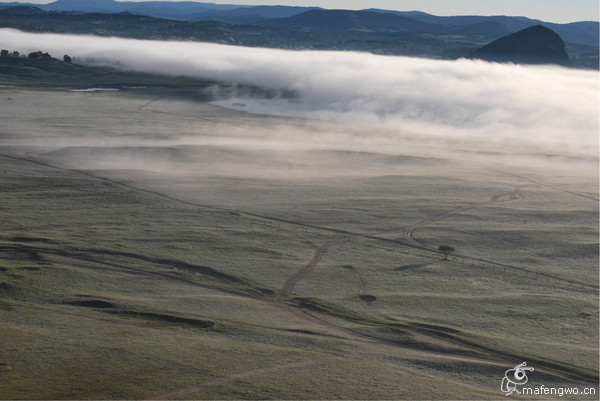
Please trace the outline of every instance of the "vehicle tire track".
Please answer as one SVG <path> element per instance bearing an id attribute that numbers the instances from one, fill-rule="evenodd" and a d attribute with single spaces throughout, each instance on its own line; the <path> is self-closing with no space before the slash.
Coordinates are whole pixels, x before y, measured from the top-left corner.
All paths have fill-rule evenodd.
<path id="1" fill-rule="evenodd" d="M 459 207 L 445 213 L 424 219 L 412 225 L 369 234 L 353 234 L 342 238 L 331 240 L 316 248 L 310 261 L 305 265 L 291 275 L 277 292 L 275 298 L 275 302 L 280 302 L 291 294 L 295 286 L 307 275 L 314 270 L 322 258 L 325 251 L 333 247 L 351 240 L 366 238 L 375 238 L 377 236 L 399 232 L 403 232 L 408 242 L 415 247 L 432 251 L 439 252 L 435 249 L 425 245 L 415 240 L 412 233 L 418 228 L 446 219 L 452 216 L 474 208 L 500 201 L 503 197 L 508 197 L 508 201 L 524 198 L 520 191 L 523 186 L 519 186 L 513 190 L 499 195 L 492 196 L 490 200 L 475 203 Z"/>
<path id="2" fill-rule="evenodd" d="M 526 186 L 517 186 L 514 190 L 498 195 L 493 195 L 490 200 L 478 202 L 472 204 L 461 206 L 444 213 L 424 219 L 414 224 L 407 227 L 402 230 L 405 238 L 410 244 L 418 248 L 424 249 L 437 252 L 435 248 L 424 244 L 418 241 L 414 237 L 414 231 L 419 228 L 444 220 L 450 217 L 478 207 L 484 206 L 498 202 L 500 202 L 502 198 L 509 197 L 504 201 L 512 201 L 520 199 L 524 199 L 520 189 Z"/>
<path id="3" fill-rule="evenodd" d="M 349 236 L 344 238 L 331 240 L 317 248 L 314 252 L 311 260 L 305 265 L 291 275 L 277 292 L 274 301 L 279 304 L 283 299 L 288 297 L 298 282 L 299 282 L 316 267 L 322 258 L 325 251 L 329 248 L 348 241 L 354 238 L 354 236 Z"/>
<path id="4" fill-rule="evenodd" d="M 413 234 L 416 229 L 443 220 L 471 209 L 503 201 L 511 201 L 525 199 L 521 191 L 526 185 L 521 185 L 510 191 L 492 197 L 488 200 L 474 203 L 458 207 L 447 212 L 424 219 L 412 225 L 391 230 L 387 230 L 376 234 L 357 234 L 330 241 L 316 248 L 310 261 L 290 276 L 277 293 L 274 299 L 274 303 L 307 320 L 335 330 L 348 338 L 378 343 L 384 345 L 400 346 L 414 350 L 415 348 L 400 344 L 393 341 L 362 333 L 355 330 L 339 326 L 317 316 L 320 313 L 310 313 L 301 307 L 285 303 L 285 299 L 289 297 L 296 285 L 307 275 L 314 270 L 322 258 L 324 251 L 337 245 L 356 239 L 402 231 L 412 246 L 422 249 L 439 252 L 431 247 L 423 244 L 414 239 Z M 518 363 L 517 357 L 460 338 L 442 331 L 429 328 L 410 325 L 403 325 L 403 329 L 407 332 L 429 338 L 459 346 L 474 353 L 477 362 L 494 360 L 500 363 Z M 557 378 L 572 380 L 589 384 L 598 379 L 593 373 L 582 372 L 550 362 L 536 361 L 539 370 Z M 465 357 L 420 348 L 420 351 L 440 357 L 447 357 L 463 359 Z M 349 318 L 325 312 L 325 316 L 335 316 L 347 320 Z"/>
<path id="5" fill-rule="evenodd" d="M 522 175 L 514 173 L 503 171 L 503 173 L 516 178 L 526 181 L 528 181 L 537 186 L 549 188 L 559 192 L 563 192 L 567 194 L 572 195 L 594 201 L 598 202 L 600 199 L 596 194 L 596 196 L 586 193 L 579 192 L 573 191 L 563 188 L 559 185 L 549 184 L 537 179 Z"/>
<path id="6" fill-rule="evenodd" d="M 402 347 L 408 350 L 425 353 L 443 358 L 460 359 L 465 361 L 465 357 L 423 349 L 418 349 L 374 336 L 336 325 L 305 310 L 300 306 L 290 305 L 285 302 L 297 284 L 317 266 L 326 250 L 332 247 L 354 239 L 365 238 L 377 239 L 374 235 L 381 235 L 401 231 L 412 233 L 416 228 L 442 220 L 451 216 L 473 208 L 500 201 L 503 196 L 517 195 L 516 190 L 498 196 L 494 196 L 489 200 L 459 207 L 445 213 L 422 220 L 412 226 L 383 231 L 376 234 L 358 234 L 340 230 L 311 226 L 305 224 L 222 208 L 198 204 L 180 199 L 158 192 L 141 188 L 119 181 L 95 175 L 86 171 L 57 166 L 37 160 L 21 156 L 0 154 L 0 156 L 36 164 L 48 168 L 78 173 L 89 177 L 129 188 L 188 205 L 227 212 L 233 212 L 248 216 L 314 228 L 338 234 L 345 234 L 346 236 L 329 241 L 317 248 L 313 253 L 311 260 L 289 277 L 272 301 L 261 299 L 285 309 L 306 320 L 335 331 L 347 339 L 373 342 L 389 346 Z M 257 369 L 233 374 L 208 381 L 199 385 L 200 389 L 207 386 L 213 386 L 247 377 L 276 372 L 277 371 L 308 366 L 327 361 L 336 357 L 327 357 L 307 361 Z M 462 344 L 477 353 L 482 353 L 481 360 L 488 362 L 490 358 L 504 362 L 508 361 L 515 362 L 510 357 L 498 352 L 491 352 L 475 344 Z M 447 335 L 425 330 L 419 330 L 412 328 L 413 332 L 418 332 L 427 337 L 457 343 L 457 339 L 451 340 Z M 166 399 L 196 391 L 196 387 L 174 392 L 155 399 Z M 204 286 L 219 291 L 223 291 L 241 296 L 250 296 L 239 292 L 234 293 L 221 288 Z M 327 312 L 326 316 L 340 318 L 351 323 L 352 319 Z M 153 275 L 171 279 L 179 279 L 166 274 L 157 273 Z M 432 250 L 415 240 L 417 246 L 423 249 Z M 552 374 L 561 378 L 570 372 Z M 191 280 L 181 280 L 194 284 L 199 284 Z M 250 295 L 259 301 L 261 297 Z"/>
<path id="7" fill-rule="evenodd" d="M 520 185 L 513 190 L 499 195 L 492 196 L 490 200 L 476 203 L 459 207 L 445 213 L 422 220 L 402 230 L 405 238 L 411 245 L 417 248 L 434 252 L 439 253 L 437 249 L 422 243 L 414 238 L 414 232 L 418 229 L 443 220 L 455 215 L 471 209 L 499 202 L 506 202 L 524 199 L 521 189 L 530 185 Z M 531 270 L 524 267 L 501 263 L 486 259 L 471 257 L 467 255 L 456 254 L 456 256 L 471 260 L 474 262 L 479 262 L 500 267 L 513 269 L 527 274 L 536 275 L 536 277 L 542 277 L 594 290 L 598 290 L 599 286 L 594 284 L 587 283 L 556 276 L 551 274 Z M 571 193 L 575 195 L 582 196 L 581 194 Z M 544 185 L 533 182 L 537 185 Z M 521 178 L 520 176 L 515 176 Z"/>

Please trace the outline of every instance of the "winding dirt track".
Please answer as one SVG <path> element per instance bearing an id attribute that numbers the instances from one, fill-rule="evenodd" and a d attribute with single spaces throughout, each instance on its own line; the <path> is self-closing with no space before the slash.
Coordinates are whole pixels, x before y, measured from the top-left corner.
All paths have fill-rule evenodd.
<path id="1" fill-rule="evenodd" d="M 312 271 L 316 268 L 326 250 L 343 243 L 360 238 L 375 238 L 379 235 L 403 232 L 406 239 L 412 246 L 435 252 L 439 252 L 435 249 L 419 242 L 412 236 L 415 230 L 469 210 L 479 207 L 502 201 L 506 202 L 524 199 L 521 189 L 527 186 L 521 185 L 510 191 L 497 195 L 493 195 L 489 200 L 478 202 L 455 208 L 447 212 L 424 219 L 412 225 L 368 235 L 360 234 L 351 235 L 340 239 L 332 240 L 318 247 L 314 252 L 311 260 L 305 265 L 291 275 L 277 293 L 274 302 L 303 318 L 313 322 L 318 321 L 323 325 L 355 338 L 387 345 L 400 346 L 395 342 L 364 334 L 347 328 L 343 328 L 330 322 L 320 312 L 310 312 L 285 303 L 285 299 L 290 296 L 295 286 Z M 475 358 L 445 354 L 437 356 L 443 359 L 449 358 L 480 363 L 497 363 L 499 367 L 519 361 L 517 356 L 503 354 L 476 344 L 472 344 L 453 336 L 449 336 L 442 330 L 438 330 L 434 327 L 423 327 L 408 324 L 402 328 L 407 332 L 427 337 L 437 342 L 444 342 L 451 346 L 459 345 L 465 351 L 474 352 Z M 582 374 L 581 372 L 569 371 L 563 367 L 540 361 L 534 361 L 539 371 L 555 377 L 590 384 L 597 380 L 597 376 Z M 556 277 L 550 275 L 546 276 L 562 281 L 597 289 L 595 286 Z M 528 272 L 529 270 L 513 266 L 497 264 L 502 266 L 511 267 Z M 496 262 L 485 261 L 492 264 Z"/>
<path id="2" fill-rule="evenodd" d="M 491 200 L 459 207 L 448 212 L 425 219 L 413 225 L 406 227 L 402 227 L 370 234 L 354 234 L 340 239 L 332 240 L 318 247 L 314 252 L 312 258 L 307 264 L 297 271 L 292 274 L 286 281 L 275 297 L 275 302 L 281 302 L 284 298 L 288 297 L 297 283 L 313 270 L 317 266 L 326 250 L 340 244 L 356 239 L 369 237 L 371 238 L 396 232 L 403 232 L 407 240 L 413 246 L 437 252 L 435 249 L 424 245 L 415 240 L 412 235 L 416 229 L 447 218 L 465 211 L 471 209 L 499 201 L 503 197 L 510 197 L 510 201 L 522 197 L 519 187 L 514 190 L 500 195 L 493 196 Z"/>
<path id="3" fill-rule="evenodd" d="M 401 327 L 405 332 L 420 337 L 424 344 L 428 343 L 445 344 L 445 348 L 458 348 L 470 352 L 470 356 L 458 355 L 441 351 L 433 351 L 427 348 L 415 349 L 413 345 L 407 345 L 358 332 L 341 326 L 332 322 L 331 318 L 349 321 L 345 316 L 333 316 L 323 312 L 311 311 L 290 303 L 289 298 L 297 284 L 318 266 L 326 250 L 346 242 L 362 238 L 380 239 L 378 235 L 402 232 L 411 246 L 434 252 L 438 251 L 416 241 L 413 236 L 414 230 L 471 209 L 496 202 L 522 199 L 521 186 L 512 191 L 493 196 L 488 200 L 462 206 L 441 214 L 424 219 L 412 225 L 372 234 L 358 234 L 318 227 L 313 227 L 338 234 L 343 233 L 343 237 L 329 241 L 315 249 L 310 261 L 290 276 L 270 301 L 262 295 L 255 293 L 230 289 L 219 286 L 207 286 L 190 280 L 182 279 L 191 284 L 236 295 L 252 298 L 262 302 L 268 302 L 286 310 L 300 318 L 322 326 L 325 330 L 333 332 L 338 336 L 350 341 L 362 341 L 388 346 L 401 347 L 411 352 L 433 355 L 440 359 L 468 361 L 484 364 L 494 364 L 501 368 L 521 361 L 515 356 L 504 354 L 469 343 L 450 335 L 441 328 L 420 326 L 413 324 L 405 324 Z M 272 373 L 279 371 L 305 367 L 326 362 L 338 357 L 331 356 L 235 373 L 219 378 L 207 381 L 198 385 L 156 397 L 154 399 L 164 399 L 179 398 L 184 395 L 196 392 L 207 386 L 215 386 L 243 378 Z M 0 154 L 0 156 L 36 164 L 48 168 L 70 171 L 188 205 L 215 210 L 238 213 L 243 215 L 308 227 L 304 224 L 243 212 L 194 203 L 118 181 L 95 175 L 89 172 L 52 165 L 47 162 L 17 155 Z M 528 361 L 536 364 L 536 369 L 554 377 L 580 383 L 595 384 L 598 377 L 541 361 Z M 182 280 L 169 274 L 154 273 L 133 269 L 129 270 L 143 274 L 150 274 L 164 278 Z M 153 261 L 160 265 L 162 261 Z M 71 258 L 77 256 L 70 253 Z"/>
<path id="4" fill-rule="evenodd" d="M 524 198 L 520 190 L 525 186 L 517 186 L 514 190 L 498 195 L 492 196 L 490 200 L 475 203 L 459 207 L 442 214 L 430 217 L 422 220 L 412 225 L 407 227 L 402 230 L 407 241 L 416 247 L 429 250 L 436 251 L 435 248 L 422 244 L 414 239 L 413 234 L 416 229 L 438 222 L 468 210 L 484 206 L 501 201 L 504 198 L 508 198 L 504 201 L 512 201 Z"/>
<path id="5" fill-rule="evenodd" d="M 286 298 L 288 297 L 298 282 L 299 282 L 317 266 L 326 250 L 334 246 L 349 241 L 355 237 L 350 236 L 340 239 L 332 240 L 318 247 L 314 252 L 311 260 L 304 266 L 291 275 L 277 292 L 274 301 L 278 303 L 282 302 Z"/>

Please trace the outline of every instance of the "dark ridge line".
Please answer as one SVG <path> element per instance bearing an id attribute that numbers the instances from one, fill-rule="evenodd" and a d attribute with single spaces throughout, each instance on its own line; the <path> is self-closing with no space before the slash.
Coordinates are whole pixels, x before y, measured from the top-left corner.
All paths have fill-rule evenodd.
<path id="1" fill-rule="evenodd" d="M 94 254 L 115 256 L 128 258 L 165 266 L 175 267 L 174 268 L 192 271 L 210 277 L 225 281 L 236 283 L 245 283 L 245 281 L 236 277 L 223 273 L 211 267 L 190 264 L 182 261 L 159 258 L 154 258 L 147 256 L 129 252 L 121 252 L 97 249 L 86 249 L 82 248 L 60 249 L 26 246 L 22 246 L 18 247 L 9 245 L 0 245 L 0 250 L 10 250 L 28 255 L 30 259 L 39 260 L 44 260 L 39 254 L 40 252 L 51 253 L 56 255 L 72 257 L 75 254 L 90 253 Z"/>
<path id="2" fill-rule="evenodd" d="M 253 287 L 239 278 L 238 284 L 244 284 L 249 287 L 241 287 L 225 288 L 214 285 L 200 283 L 196 281 L 173 275 L 124 265 L 95 259 L 85 255 L 82 251 L 68 250 L 61 250 L 49 248 L 33 247 L 26 249 L 31 252 L 36 252 L 45 253 L 68 258 L 117 268 L 121 271 L 153 276 L 184 282 L 195 286 L 229 294 L 259 300 L 263 300 L 265 296 L 268 296 L 268 290 Z M 13 249 L 27 253 L 26 251 L 19 248 L 12 248 L 9 246 L 0 247 L 0 250 Z M 94 270 L 100 269 L 96 267 L 78 265 L 78 267 L 88 268 Z M 156 262 L 148 262 L 163 266 Z M 234 283 L 227 280 L 222 280 L 230 283 Z M 101 268 L 105 270 L 108 268 Z"/>
<path id="3" fill-rule="evenodd" d="M 449 327 L 412 322 L 400 323 L 385 323 L 356 318 L 334 311 L 318 307 L 314 308 L 310 306 L 298 305 L 291 303 L 284 304 L 289 306 L 310 317 L 322 322 L 324 325 L 334 327 L 351 333 L 363 338 L 394 346 L 407 347 L 406 342 L 383 338 L 372 334 L 362 333 L 359 329 L 347 328 L 329 322 L 320 317 L 308 312 L 309 311 L 320 313 L 367 326 L 398 328 L 408 334 L 416 333 L 445 340 L 452 343 L 468 347 L 465 355 L 480 359 L 483 357 L 491 355 L 499 361 L 507 361 L 511 363 L 522 362 L 523 356 L 500 350 L 458 337 L 455 335 L 463 332 Z M 598 373 L 587 371 L 578 367 L 553 361 L 546 361 L 536 358 L 528 357 L 528 360 L 533 362 L 553 373 L 561 377 L 580 382 L 597 384 L 598 378 Z M 424 343 L 416 340 L 411 342 L 413 348 L 428 352 L 444 355 L 460 355 L 429 347 Z"/>
<path id="4" fill-rule="evenodd" d="M 121 252 L 93 249 L 79 249 L 78 251 L 93 253 L 102 255 L 106 255 L 130 258 L 161 265 L 174 267 L 180 269 L 192 271 L 211 277 L 226 281 L 230 281 L 236 283 L 244 283 L 244 281 L 236 277 L 223 273 L 222 273 L 215 269 L 210 267 L 190 264 L 182 261 L 159 258 L 153 258 L 148 256 L 127 252 Z"/>
<path id="5" fill-rule="evenodd" d="M 461 338 L 457 337 L 442 330 L 423 327 L 428 325 L 413 324 L 408 327 L 420 333 L 431 335 L 436 337 L 448 339 L 454 342 L 488 352 L 494 355 L 502 357 L 509 358 L 515 362 L 521 361 L 524 357 L 510 352 L 502 351 Z M 592 373 L 578 367 L 566 363 L 562 364 L 558 362 L 538 359 L 527 356 L 528 361 L 539 365 L 549 370 L 566 376 L 571 379 L 588 381 L 597 384 L 599 377 L 598 373 Z"/>

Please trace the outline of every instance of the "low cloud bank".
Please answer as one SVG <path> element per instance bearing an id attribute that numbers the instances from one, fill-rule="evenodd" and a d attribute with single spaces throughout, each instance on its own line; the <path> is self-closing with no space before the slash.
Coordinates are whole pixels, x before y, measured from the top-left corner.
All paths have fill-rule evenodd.
<path id="1" fill-rule="evenodd" d="M 260 101 L 232 99 L 220 103 L 257 113 L 290 115 L 339 121 L 356 124 L 373 124 L 396 128 L 402 131 L 437 137 L 474 138 L 518 146 L 525 144 L 549 150 L 597 157 L 598 151 L 600 88 L 597 72 L 546 66 L 523 66 L 491 63 L 474 60 L 443 61 L 403 57 L 381 56 L 352 52 L 296 51 L 240 47 L 192 42 L 153 41 L 87 36 L 26 33 L 10 29 L 0 29 L 0 47 L 23 52 L 42 50 L 59 57 L 66 54 L 76 57 L 79 62 L 98 65 L 108 65 L 124 70 L 191 77 L 294 91 L 300 96 L 292 101 L 277 99 Z"/>

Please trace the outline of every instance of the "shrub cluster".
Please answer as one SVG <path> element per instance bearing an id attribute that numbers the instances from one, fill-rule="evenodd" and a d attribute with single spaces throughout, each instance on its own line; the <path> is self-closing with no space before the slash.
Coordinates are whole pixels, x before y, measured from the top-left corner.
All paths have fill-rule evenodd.
<path id="1" fill-rule="evenodd" d="M 40 51 L 39 51 L 29 53 L 26 57 L 31 59 L 50 59 L 53 57 L 49 53 Z M 18 51 L 10 51 L 3 48 L 0 52 L 0 57 L 25 57 L 21 55 Z M 68 55 L 64 55 L 62 60 L 66 63 L 71 64 L 73 59 Z"/>

